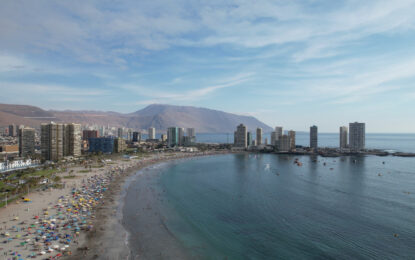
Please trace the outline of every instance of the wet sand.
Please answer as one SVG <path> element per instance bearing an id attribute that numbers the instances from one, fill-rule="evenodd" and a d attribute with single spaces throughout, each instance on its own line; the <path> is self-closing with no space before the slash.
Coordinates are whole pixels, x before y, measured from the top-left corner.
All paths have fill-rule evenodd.
<path id="1" fill-rule="evenodd" d="M 181 153 L 171 154 L 150 158 L 144 161 L 143 160 L 123 174 L 115 178 L 110 184 L 109 189 L 105 194 L 105 202 L 100 205 L 96 212 L 96 218 L 94 222 L 94 229 L 88 233 L 71 256 L 65 258 L 68 259 L 186 259 L 190 259 L 186 252 L 168 230 L 164 224 L 163 219 L 160 213 L 158 192 L 154 188 L 154 183 L 158 178 L 146 172 L 145 168 L 157 164 L 172 160 L 219 154 L 224 152 L 210 152 L 206 153 Z M 136 199 L 130 200 L 125 200 L 127 191 L 130 192 L 134 190 Z M 131 208 L 130 203 L 135 203 L 134 208 L 141 209 L 133 214 L 126 209 Z M 131 221 L 124 222 L 125 217 L 133 220 L 136 226 L 130 226 Z M 134 232 L 138 227 L 139 231 L 130 237 L 128 232 Z"/>
<path id="2" fill-rule="evenodd" d="M 123 213 L 124 226 L 131 234 L 130 241 L 131 259 L 191 259 L 179 242 L 169 230 L 165 224 L 165 216 L 162 211 L 162 207 L 160 199 L 160 190 L 158 190 L 159 172 L 155 172 L 152 168 L 150 171 L 143 169 L 130 184 L 125 202 Z"/>

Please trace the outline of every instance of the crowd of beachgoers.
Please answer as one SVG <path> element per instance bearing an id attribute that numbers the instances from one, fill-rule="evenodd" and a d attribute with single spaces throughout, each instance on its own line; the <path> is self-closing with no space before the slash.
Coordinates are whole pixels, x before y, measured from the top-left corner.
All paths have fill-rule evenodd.
<path id="1" fill-rule="evenodd" d="M 94 224 L 96 223 L 97 209 L 108 200 L 106 194 L 113 180 L 151 164 L 167 160 L 184 158 L 211 154 L 215 152 L 195 153 L 182 153 L 151 154 L 145 157 L 127 160 L 121 157 L 106 164 L 100 168 L 93 168 L 88 172 L 82 171 L 82 166 L 67 169 L 62 175 L 68 174 L 77 170 L 82 173 L 71 179 L 65 179 L 64 188 L 56 189 L 50 189 L 46 191 L 38 191 L 28 194 L 26 202 L 8 204 L 6 208 L 0 209 L 0 255 L 0 259 L 55 259 L 74 254 L 79 255 L 88 250 L 85 234 L 94 230 Z"/>

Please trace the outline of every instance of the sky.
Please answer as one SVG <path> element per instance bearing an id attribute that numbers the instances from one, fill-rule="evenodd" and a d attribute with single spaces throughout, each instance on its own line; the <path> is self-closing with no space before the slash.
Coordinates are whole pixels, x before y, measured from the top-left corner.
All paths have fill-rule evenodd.
<path id="1" fill-rule="evenodd" d="M 282 126 L 286 129 L 305 131 L 312 125 L 317 125 L 320 132 L 338 132 L 339 127 L 355 121 L 365 122 L 367 132 L 415 133 L 415 0 L 321 1 L 316 0 L 290 1 L 267 0 L 243 1 L 191 0 L 111 1 L 104 0 L 88 1 L 35 1 L 3 0 L 0 10 L 0 103 L 35 105 L 45 109 L 99 110 L 129 113 L 154 103 L 203 107 L 244 115 L 252 115 L 271 126 Z"/>

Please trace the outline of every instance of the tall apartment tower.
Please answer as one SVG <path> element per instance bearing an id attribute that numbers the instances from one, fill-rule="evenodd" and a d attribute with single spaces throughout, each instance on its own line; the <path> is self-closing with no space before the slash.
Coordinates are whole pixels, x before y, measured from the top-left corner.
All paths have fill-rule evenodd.
<path id="1" fill-rule="evenodd" d="M 288 135 L 290 139 L 290 150 L 295 150 L 296 146 L 296 135 L 295 131 L 291 130 L 289 132 L 288 130 Z"/>
<path id="2" fill-rule="evenodd" d="M 234 145 L 235 147 L 239 147 L 246 148 L 247 146 L 247 129 L 245 125 L 241 124 L 238 127 L 237 125 L 237 129 L 234 134 L 235 134 L 234 139 Z"/>
<path id="3" fill-rule="evenodd" d="M 123 138 L 124 133 L 123 128 L 118 128 L 117 135 L 118 138 Z"/>
<path id="4" fill-rule="evenodd" d="M 133 140 L 133 142 L 137 142 L 141 141 L 141 133 L 139 132 L 133 132 L 132 142 Z"/>
<path id="5" fill-rule="evenodd" d="M 81 156 L 81 146 L 82 142 L 81 129 L 81 125 L 77 124 L 57 124 L 52 122 L 48 124 L 41 124 L 41 147 L 42 155 L 43 159 L 53 161 L 57 161 L 65 156 Z"/>
<path id="6" fill-rule="evenodd" d="M 195 139 L 196 135 L 195 132 L 195 128 L 188 128 L 186 129 L 187 133 L 187 136 L 192 137 L 194 137 Z"/>
<path id="7" fill-rule="evenodd" d="M 167 143 L 168 147 L 172 147 L 177 146 L 179 145 L 179 141 L 178 128 L 176 127 L 169 127 L 167 131 Z"/>
<path id="8" fill-rule="evenodd" d="M 16 125 L 12 124 L 8 126 L 8 132 L 9 136 L 13 136 L 12 137 L 16 136 Z"/>
<path id="9" fill-rule="evenodd" d="M 256 145 L 258 146 L 262 145 L 262 128 L 257 128 L 256 131 Z"/>
<path id="10" fill-rule="evenodd" d="M 317 126 L 314 125 L 310 127 L 310 148 L 315 149 L 319 148 L 318 147 L 318 130 Z"/>
<path id="11" fill-rule="evenodd" d="M 179 146 L 183 146 L 184 144 L 185 129 L 180 127 L 179 129 L 178 127 L 178 144 Z"/>
<path id="12" fill-rule="evenodd" d="M 361 123 L 356 122 L 352 123 L 349 123 L 349 145 L 350 149 L 357 151 L 359 150 L 363 150 L 365 147 L 365 123 Z"/>
<path id="13" fill-rule="evenodd" d="M 339 140 L 340 138 L 339 143 L 340 141 L 339 145 L 341 149 L 347 148 L 348 144 L 348 130 L 347 126 L 341 126 L 340 129 L 340 133 Z"/>
<path id="14" fill-rule="evenodd" d="M 278 145 L 278 141 L 279 139 L 282 135 L 282 129 L 283 131 L 282 127 L 275 127 L 275 131 L 271 132 L 271 142 L 270 144 L 274 146 L 277 146 Z"/>
<path id="15" fill-rule="evenodd" d="M 63 147 L 64 143 L 64 124 L 57 124 L 52 122 L 49 124 L 41 124 L 41 146 L 42 158 L 46 160 L 54 161 L 58 161 L 60 159 L 64 157 L 64 151 Z"/>
<path id="16" fill-rule="evenodd" d="M 278 151 L 284 152 L 292 150 L 291 149 L 291 140 L 289 135 L 281 135 L 277 141 L 277 147 Z"/>
<path id="17" fill-rule="evenodd" d="M 252 133 L 251 132 L 247 132 L 247 146 L 251 146 L 252 144 Z"/>
<path id="18" fill-rule="evenodd" d="M 148 139 L 156 139 L 156 132 L 154 127 L 150 127 L 149 129 L 148 127 Z"/>
<path id="19" fill-rule="evenodd" d="M 73 124 L 66 124 L 64 128 L 65 135 L 64 140 L 64 156 L 72 156 L 77 157 L 81 156 L 81 148 L 82 144 L 81 131 L 81 125 L 79 124 L 75 124 L 71 123 Z"/>
<path id="20" fill-rule="evenodd" d="M 35 131 L 33 128 L 25 127 L 20 129 L 19 130 L 19 154 L 21 157 L 25 157 L 32 156 L 35 154 Z"/>
<path id="21" fill-rule="evenodd" d="M 193 144 L 197 141 L 196 140 L 195 128 L 187 128 L 186 131 L 187 131 L 186 136 L 187 134 L 187 143 L 189 144 Z"/>
<path id="22" fill-rule="evenodd" d="M 283 127 L 277 126 L 276 128 L 275 126 L 275 131 L 278 138 L 276 139 L 279 140 L 277 139 L 283 135 Z"/>

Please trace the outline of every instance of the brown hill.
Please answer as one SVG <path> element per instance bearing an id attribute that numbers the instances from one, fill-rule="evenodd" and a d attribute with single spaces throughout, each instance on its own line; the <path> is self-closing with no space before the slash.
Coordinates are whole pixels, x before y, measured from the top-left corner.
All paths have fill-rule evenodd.
<path id="1" fill-rule="evenodd" d="M 32 106 L 5 104 L 0 104 L 0 125 L 5 126 L 11 124 L 22 124 L 38 128 L 40 123 L 52 121 L 61 122 L 71 122 L 85 124 L 107 125 L 137 129 L 146 129 L 149 127 L 154 127 L 159 131 L 165 131 L 166 128 L 171 126 L 188 127 L 194 127 L 198 133 L 224 133 L 233 132 L 238 124 L 243 123 L 247 126 L 249 130 L 253 130 L 257 127 L 262 127 L 265 132 L 272 131 L 270 127 L 251 116 L 243 116 L 210 109 L 185 106 L 162 105 L 160 104 L 150 105 L 143 109 L 129 114 L 125 114 L 114 112 L 90 111 L 46 111 L 40 108 Z"/>

